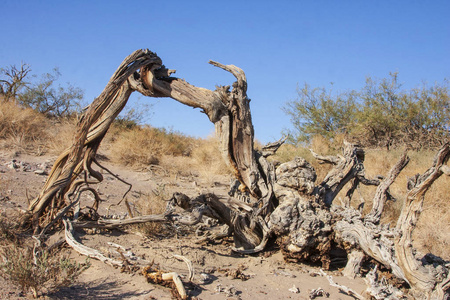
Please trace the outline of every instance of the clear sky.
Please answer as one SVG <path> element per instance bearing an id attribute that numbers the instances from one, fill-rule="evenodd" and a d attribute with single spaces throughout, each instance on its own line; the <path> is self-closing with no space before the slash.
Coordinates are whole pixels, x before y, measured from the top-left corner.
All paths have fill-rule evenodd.
<path id="1" fill-rule="evenodd" d="M 290 122 L 280 108 L 288 101 L 295 99 L 297 85 L 309 84 L 314 87 L 329 87 L 332 81 L 335 92 L 363 88 L 366 77 L 385 78 L 391 72 L 399 71 L 399 78 L 406 88 L 411 88 L 425 81 L 431 84 L 450 78 L 450 1 L 383 1 L 342 0 L 324 1 L 267 1 L 263 0 L 217 1 L 176 0 L 166 1 L 83 1 L 44 1 L 0 0 L 0 68 L 23 62 L 30 64 L 35 75 L 49 72 L 55 67 L 59 67 L 63 80 L 84 89 L 86 102 L 91 102 L 101 91 L 121 61 L 135 49 L 146 48 L 157 53 L 168 68 L 178 70 L 175 75 L 197 86 L 212 89 L 217 85 L 230 85 L 234 78 L 226 72 L 207 64 L 209 59 L 241 67 L 246 72 L 256 138 L 265 143 L 280 138 L 283 128 L 289 128 Z M 137 101 L 152 104 L 148 121 L 152 126 L 169 128 L 193 136 L 205 137 L 213 132 L 214 128 L 205 115 L 198 110 L 184 106 L 171 99 L 158 99 L 133 96 L 131 105 Z"/>

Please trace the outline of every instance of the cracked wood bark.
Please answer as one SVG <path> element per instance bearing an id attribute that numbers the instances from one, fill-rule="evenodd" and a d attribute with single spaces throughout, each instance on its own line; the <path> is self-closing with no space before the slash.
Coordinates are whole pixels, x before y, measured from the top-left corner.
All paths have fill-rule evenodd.
<path id="1" fill-rule="evenodd" d="M 360 249 L 368 256 L 374 259 L 392 271 L 393 274 L 397 277 L 408 282 L 407 278 L 398 263 L 395 257 L 394 245 L 392 239 L 395 234 L 386 227 L 378 226 L 371 223 L 368 224 L 364 223 L 359 212 L 351 208 L 349 208 L 342 211 L 335 211 L 335 213 L 344 218 L 341 220 L 336 222 L 333 227 L 333 230 L 335 234 L 335 239 L 339 244 L 343 244 L 345 249 L 348 251 L 352 251 L 352 249 Z"/>
<path id="2" fill-rule="evenodd" d="M 409 157 L 404 153 L 398 162 L 392 167 L 387 176 L 378 186 L 373 199 L 373 204 L 371 212 L 364 219 L 378 225 L 380 221 L 383 210 L 384 205 L 387 199 L 388 192 L 389 188 L 401 172 L 406 166 L 409 162 Z"/>
<path id="3" fill-rule="evenodd" d="M 29 206 L 29 212 L 33 215 L 35 231 L 39 231 L 39 225 L 49 224 L 57 211 L 63 206 L 70 203 L 72 195 L 78 193 L 83 185 L 100 182 L 103 178 L 100 173 L 92 169 L 91 165 L 95 158 L 96 152 L 111 123 L 124 107 L 131 93 L 137 91 L 149 97 L 169 97 L 189 106 L 202 108 L 214 125 L 220 141 L 220 152 L 234 168 L 236 177 L 251 195 L 251 211 L 239 213 L 233 220 L 236 235 L 244 235 L 238 242 L 243 250 L 251 250 L 267 240 L 261 230 L 265 222 L 259 215 L 268 216 L 273 207 L 269 205 L 273 195 L 272 184 L 274 177 L 273 166 L 266 161 L 264 156 L 257 154 L 253 147 L 254 134 L 249 104 L 250 100 L 247 96 L 247 84 L 244 72 L 236 66 L 210 62 L 214 66 L 221 68 L 233 74 L 237 78 L 231 91 L 229 86 L 220 87 L 213 91 L 193 86 L 183 80 L 169 76 L 175 71 L 166 69 L 157 55 L 147 50 L 138 50 L 125 59 L 114 74 L 100 96 L 94 100 L 79 122 L 73 145 L 58 158 L 40 194 Z M 89 174 L 97 181 L 87 180 Z M 46 210 L 45 220 L 40 219 Z M 78 177 L 84 172 L 84 178 Z"/>
<path id="4" fill-rule="evenodd" d="M 78 188 L 86 182 L 86 180 L 77 180 L 77 177 L 84 171 L 100 181 L 102 180 L 101 174 L 91 169 L 91 164 L 100 143 L 109 128 L 110 124 L 123 108 L 127 102 L 132 90 L 127 81 L 130 76 L 137 70 L 146 65 L 160 62 L 160 59 L 154 54 L 148 51 L 135 51 L 125 59 L 113 75 L 104 90 L 98 98 L 96 98 L 79 121 L 72 146 L 63 152 L 55 162 L 43 188 L 40 194 L 29 206 L 28 210 L 33 219 L 33 223 L 36 231 L 39 231 L 39 220 L 45 210 L 48 210 L 46 224 L 50 223 L 55 211 L 69 201 L 68 197 Z"/>
<path id="5" fill-rule="evenodd" d="M 442 169 L 450 157 L 450 144 L 446 143 L 440 150 L 434 159 L 433 166 L 427 170 L 424 174 L 417 176 L 415 182 L 411 187 L 407 195 L 399 218 L 397 224 L 397 229 L 400 233 L 395 239 L 395 250 L 398 261 L 406 277 L 414 289 L 424 292 L 428 297 L 432 297 L 437 299 L 443 297 L 445 286 L 438 285 L 442 282 L 448 289 L 448 284 L 444 280 L 438 281 L 437 276 L 438 270 L 431 265 L 426 266 L 415 257 L 412 245 L 412 234 L 421 213 L 425 194 L 434 181 L 438 179 L 444 173 Z M 449 273 L 447 274 L 447 281 L 450 277 Z"/>
<path id="6" fill-rule="evenodd" d="M 315 158 L 325 163 L 330 163 L 336 166 L 327 174 L 327 175 L 319 186 L 316 187 L 315 193 L 325 205 L 330 206 L 337 195 L 347 183 L 353 180 L 358 180 L 353 183 L 355 189 L 359 182 L 360 182 L 366 185 L 378 185 L 379 181 L 375 179 L 372 180 L 365 177 L 365 172 L 363 163 L 365 156 L 364 150 L 360 146 L 344 141 L 343 156 L 321 156 L 315 153 L 311 149 L 311 152 Z"/>

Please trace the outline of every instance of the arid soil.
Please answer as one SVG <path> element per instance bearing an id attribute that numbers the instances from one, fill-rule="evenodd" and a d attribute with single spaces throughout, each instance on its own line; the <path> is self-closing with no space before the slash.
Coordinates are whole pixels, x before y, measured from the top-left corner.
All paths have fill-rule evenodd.
<path id="1" fill-rule="evenodd" d="M 76 237 L 82 243 L 100 251 L 105 255 L 113 256 L 119 244 L 134 258 L 130 262 L 153 263 L 166 272 L 175 272 L 181 275 L 189 296 L 193 299 L 309 299 L 310 290 L 322 288 L 328 294 L 330 299 L 354 299 L 329 285 L 327 278 L 320 276 L 320 267 L 285 262 L 275 242 L 268 246 L 268 250 L 257 255 L 242 255 L 231 252 L 232 238 L 211 242 L 201 241 L 200 226 L 207 229 L 218 230 L 217 226 L 202 224 L 192 228 L 171 225 L 155 235 L 147 236 L 133 226 L 122 231 L 116 230 L 108 231 L 78 230 Z M 46 299 L 172 299 L 170 288 L 148 283 L 140 272 L 125 272 L 95 260 L 90 259 L 91 266 L 70 286 L 45 295 Z M 133 185 L 132 191 L 127 196 L 132 207 L 137 206 L 142 195 L 152 195 L 155 191 L 164 192 L 167 201 L 173 192 L 178 191 L 193 196 L 206 192 L 212 192 L 225 196 L 231 179 L 223 176 L 205 179 L 195 176 L 195 170 L 174 175 L 165 174 L 164 170 L 153 169 L 135 170 L 112 164 L 106 158 L 102 163 L 114 173 Z M 39 157 L 23 155 L 15 156 L 10 153 L 0 153 L 0 213 L 13 217 L 18 210 L 27 208 L 27 199 L 31 199 L 37 195 L 45 180 L 45 175 L 35 174 L 49 169 L 56 158 L 43 156 Z M 105 179 L 98 189 L 105 202 L 100 204 L 100 214 L 127 218 L 127 209 L 123 202 L 118 205 L 110 206 L 119 202 L 128 187 L 104 171 Z M 15 299 L 30 298 L 32 294 L 22 293 L 19 289 L 0 277 L 0 299 Z M 333 276 L 333 280 L 360 293 L 366 288 L 362 278 L 350 279 L 341 276 L 340 269 L 336 268 L 328 274 Z M 192 284 L 187 282 L 188 271 L 185 263 L 176 259 L 173 255 L 182 255 L 191 261 L 195 270 L 194 278 Z M 86 261 L 86 257 L 79 254 L 66 245 L 61 252 L 81 263 Z M 61 232 L 54 235 L 53 239 L 64 236 Z"/>

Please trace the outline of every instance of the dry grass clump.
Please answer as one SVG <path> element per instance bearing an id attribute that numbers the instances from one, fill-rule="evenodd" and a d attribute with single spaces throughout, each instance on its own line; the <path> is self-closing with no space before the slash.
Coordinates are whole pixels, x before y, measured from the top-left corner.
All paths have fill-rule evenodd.
<path id="1" fill-rule="evenodd" d="M 47 142 L 46 146 L 50 154 L 57 155 L 61 154 L 65 150 L 71 146 L 73 142 L 75 134 L 77 120 L 74 118 L 70 119 L 64 119 L 59 122 L 54 124 L 51 132 L 48 132 L 51 136 Z"/>
<path id="2" fill-rule="evenodd" d="M 37 112 L 30 108 L 24 108 L 12 102 L 1 102 L 0 98 L 0 147 L 11 151 L 36 155 L 42 155 L 48 153 L 58 155 L 72 144 L 76 125 L 76 119 L 59 119 L 51 120 L 47 118 L 42 114 Z"/>
<path id="3" fill-rule="evenodd" d="M 191 156 L 192 158 L 192 168 L 198 171 L 200 176 L 206 178 L 210 178 L 214 175 L 227 175 L 231 174 L 231 167 L 229 167 L 219 151 L 219 142 L 216 137 L 209 137 L 206 139 L 199 139 L 193 148 Z"/>
<path id="4" fill-rule="evenodd" d="M 166 209 L 167 202 L 170 198 L 169 194 L 166 189 L 165 185 L 158 185 L 157 188 L 153 189 L 151 193 L 147 194 L 142 193 L 139 199 L 134 204 L 134 210 L 137 215 L 142 215 L 163 214 Z M 149 222 L 141 224 L 135 225 L 136 230 L 145 236 L 152 236 L 156 235 L 163 234 L 165 228 L 162 223 L 156 222 Z"/>
<path id="5" fill-rule="evenodd" d="M 110 153 L 113 160 L 129 166 L 146 166 L 155 164 L 159 164 L 160 160 L 163 155 L 180 156 L 189 154 L 191 150 L 191 139 L 181 134 L 147 126 L 137 126 L 130 130 L 111 130 L 115 134 L 111 139 L 111 132 L 109 137 L 110 145 Z"/>
<path id="6" fill-rule="evenodd" d="M 8 150 L 35 154 L 40 155 L 45 151 L 45 144 L 49 136 L 47 130 L 50 126 L 50 121 L 42 115 L 29 108 L 23 108 L 12 102 L 4 102 L 0 101 L 0 140 L 2 147 Z"/>
<path id="7" fill-rule="evenodd" d="M 20 287 L 24 292 L 31 291 L 34 298 L 45 292 L 49 292 L 70 284 L 74 282 L 81 273 L 91 265 L 87 259 L 85 264 L 79 264 L 65 257 L 51 253 L 47 249 L 35 246 L 30 240 L 19 236 L 16 231 L 17 225 L 12 222 L 4 216 L 0 216 L 0 276 Z"/>

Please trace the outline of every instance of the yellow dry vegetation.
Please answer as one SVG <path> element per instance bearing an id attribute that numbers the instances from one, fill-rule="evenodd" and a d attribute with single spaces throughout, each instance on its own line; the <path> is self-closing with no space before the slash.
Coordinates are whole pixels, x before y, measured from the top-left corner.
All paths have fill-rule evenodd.
<path id="1" fill-rule="evenodd" d="M 45 144 L 48 137 L 47 129 L 50 128 L 50 121 L 42 115 L 37 113 L 33 110 L 28 108 L 22 108 L 11 102 L 4 102 L 0 100 L 0 140 L 2 148 L 12 151 L 23 151 L 28 153 L 41 154 L 44 150 Z"/>
<path id="2" fill-rule="evenodd" d="M 163 129 L 154 128 L 150 126 L 137 126 L 131 129 L 125 129 L 121 130 L 118 128 L 113 129 L 108 138 L 111 158 L 115 161 L 125 165 L 134 166 L 139 166 L 158 165 L 163 155 L 176 156 L 189 156 L 192 146 L 192 138 L 187 137 L 182 134 L 174 132 L 169 132 Z"/>
<path id="3" fill-rule="evenodd" d="M 213 182 L 216 175 L 230 175 L 231 171 L 218 151 L 218 142 L 213 136 L 203 139 L 189 137 L 182 134 L 148 126 L 136 126 L 130 129 L 113 125 L 103 141 L 100 150 L 114 162 L 133 167 L 145 168 L 151 165 L 158 165 L 169 175 L 176 176 L 194 173 L 207 182 Z M 47 153 L 57 155 L 70 145 L 72 141 L 76 120 L 50 120 L 30 109 L 22 108 L 11 102 L 4 102 L 0 100 L 0 147 L 9 151 L 41 155 Z M 446 259 L 450 258 L 450 190 L 447 177 L 442 176 L 427 192 L 418 226 L 414 234 L 414 246 L 423 252 L 432 252 Z M 431 165 L 436 151 L 428 150 L 407 152 L 411 159 L 409 164 L 401 173 L 390 189 L 397 202 L 387 202 L 382 222 L 394 224 L 400 212 L 406 193 L 407 178 L 427 170 Z M 325 177 L 331 166 L 318 163 L 310 153 L 309 148 L 322 155 L 331 155 L 340 154 L 343 137 L 337 137 L 331 142 L 316 136 L 308 148 L 284 144 L 270 160 L 282 163 L 291 160 L 297 156 L 303 157 L 313 165 L 318 175 L 317 184 Z M 397 162 L 404 150 L 366 149 L 365 169 L 367 177 L 372 178 L 378 175 L 386 175 L 391 167 Z M 375 188 L 362 185 L 353 195 L 352 204 L 356 206 L 365 201 L 364 213 L 370 211 Z M 163 207 L 156 208 L 141 208 L 147 212 L 160 213 Z M 339 202 L 339 197 L 343 198 L 344 189 L 335 201 Z"/>

